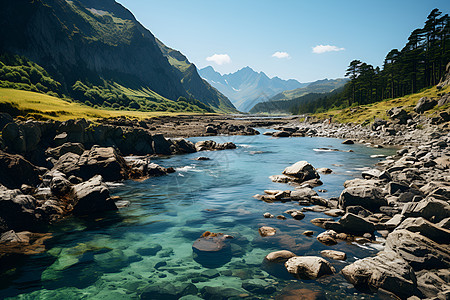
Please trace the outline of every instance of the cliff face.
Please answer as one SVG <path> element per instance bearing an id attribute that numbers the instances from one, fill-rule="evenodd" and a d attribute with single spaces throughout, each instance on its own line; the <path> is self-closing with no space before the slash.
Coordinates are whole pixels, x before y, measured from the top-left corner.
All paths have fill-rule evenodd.
<path id="1" fill-rule="evenodd" d="M 219 103 L 220 93 L 208 93 L 210 86 L 206 84 L 201 84 L 195 94 L 189 92 L 182 82 L 178 69 L 171 65 L 161 51 L 153 34 L 142 26 L 129 11 L 113 0 L 16 0 L 1 2 L 0 19 L 0 52 L 23 55 L 47 69 L 57 80 L 61 82 L 69 93 L 72 86 L 77 80 L 101 85 L 103 81 L 113 82 L 132 89 L 148 88 L 164 97 L 174 100 L 181 96 L 197 99 L 211 105 Z M 197 97 L 198 94 L 205 98 Z"/>

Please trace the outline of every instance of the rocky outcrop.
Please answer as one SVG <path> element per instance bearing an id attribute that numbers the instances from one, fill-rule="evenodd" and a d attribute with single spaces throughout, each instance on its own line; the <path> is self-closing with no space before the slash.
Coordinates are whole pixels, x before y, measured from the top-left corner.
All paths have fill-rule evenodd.
<path id="1" fill-rule="evenodd" d="M 206 141 L 196 142 L 195 147 L 196 151 L 212 151 L 221 150 L 232 149 L 236 149 L 236 145 L 235 144 L 231 142 L 223 143 L 218 143 L 214 141 L 210 140 Z"/>
<path id="2" fill-rule="evenodd" d="M 417 288 L 417 281 L 414 272 L 407 262 L 400 256 L 392 252 L 380 252 L 377 256 L 358 260 L 352 264 L 345 267 L 341 271 L 345 278 L 357 288 L 376 290 L 381 289 L 388 291 L 396 295 L 402 299 L 405 299 L 411 296 L 421 295 Z"/>

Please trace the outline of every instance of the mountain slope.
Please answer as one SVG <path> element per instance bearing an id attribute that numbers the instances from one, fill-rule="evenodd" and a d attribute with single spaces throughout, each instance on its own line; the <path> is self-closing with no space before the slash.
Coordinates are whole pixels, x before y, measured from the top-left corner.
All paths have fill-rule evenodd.
<path id="1" fill-rule="evenodd" d="M 339 88 L 346 84 L 349 80 L 345 78 L 340 78 L 336 79 L 325 79 L 316 81 L 309 84 L 308 86 L 296 89 L 283 91 L 283 92 L 276 95 L 269 100 L 270 101 L 289 100 L 297 98 L 305 95 L 311 93 L 327 93 Z"/>
<path id="2" fill-rule="evenodd" d="M 263 72 L 256 72 L 248 66 L 234 73 L 222 75 L 214 70 L 211 66 L 199 70 L 199 74 L 211 85 L 229 98 L 234 105 L 241 111 L 247 112 L 256 104 L 265 101 L 280 92 L 306 86 L 308 84 L 303 84 L 295 80 L 283 80 L 277 77 L 270 78 Z"/>
<path id="3" fill-rule="evenodd" d="M 190 74 L 190 79 L 183 83 L 185 77 L 177 68 L 173 66 L 163 54 L 153 34 L 141 25 L 128 10 L 113 0 L 16 0 L 12 1 L 2 1 L 0 13 L 0 54 L 5 53 L 22 55 L 43 67 L 56 80 L 62 84 L 62 92 L 78 98 L 83 98 L 83 94 L 76 93 L 74 86 L 78 81 L 91 88 L 95 87 L 100 89 L 120 86 L 118 90 L 126 94 L 139 92 L 142 96 L 152 98 L 156 94 L 168 99 L 176 100 L 180 97 L 195 98 L 218 109 L 221 102 L 223 107 L 233 110 L 232 105 L 223 100 L 224 96 L 213 90 L 206 82 L 192 80 L 196 74 Z M 101 95 L 94 99 L 100 106 L 105 100 Z M 87 101 L 87 98 L 78 100 Z"/>

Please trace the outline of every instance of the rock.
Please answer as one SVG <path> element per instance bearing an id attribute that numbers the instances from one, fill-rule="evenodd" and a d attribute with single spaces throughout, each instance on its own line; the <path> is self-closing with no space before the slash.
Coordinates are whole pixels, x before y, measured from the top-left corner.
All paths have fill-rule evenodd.
<path id="1" fill-rule="evenodd" d="M 322 243 L 328 246 L 336 245 L 337 244 L 336 237 L 336 232 L 332 230 L 328 230 L 322 233 L 317 236 L 317 240 Z"/>
<path id="2" fill-rule="evenodd" d="M 343 216 L 345 213 L 346 212 L 340 209 L 332 209 L 330 210 L 324 212 L 324 213 L 329 216 L 336 217 Z"/>
<path id="3" fill-rule="evenodd" d="M 276 300 L 324 300 L 328 299 L 325 293 L 320 291 L 316 291 L 307 289 L 293 289 L 291 290 L 283 291 L 281 294 L 275 297 Z"/>
<path id="4" fill-rule="evenodd" d="M 283 131 L 277 131 L 279 132 L 275 132 L 271 135 L 274 137 L 289 137 L 293 134 L 291 132 Z"/>
<path id="5" fill-rule="evenodd" d="M 300 161 L 291 166 L 286 168 L 283 172 L 284 175 L 291 176 L 297 178 L 297 182 L 301 182 L 313 179 L 319 179 L 320 177 L 317 172 L 312 165 L 305 161 Z"/>
<path id="6" fill-rule="evenodd" d="M 57 170 L 69 176 L 73 175 L 81 178 L 86 181 L 96 175 L 101 175 L 107 181 L 119 181 L 128 178 L 128 167 L 124 159 L 120 156 L 117 153 L 112 147 L 104 148 L 94 147 L 90 150 L 85 152 L 80 156 L 70 152 L 61 156 L 53 168 L 53 170 Z"/>
<path id="7" fill-rule="evenodd" d="M 289 251 L 285 250 L 281 250 L 281 251 L 272 252 L 268 254 L 265 258 L 267 261 L 272 262 L 283 262 L 291 258 L 296 256 L 295 254 Z"/>
<path id="8" fill-rule="evenodd" d="M 351 213 L 359 216 L 364 218 L 369 216 L 373 213 L 363 207 L 358 205 L 356 206 L 350 206 L 346 207 L 346 211 L 347 213 Z"/>
<path id="9" fill-rule="evenodd" d="M 276 233 L 276 229 L 273 228 L 268 226 L 264 226 L 259 228 L 259 232 L 262 237 L 271 236 L 275 235 Z"/>
<path id="10" fill-rule="evenodd" d="M 273 286 L 268 282 L 261 279 L 250 279 L 243 281 L 242 286 L 242 288 L 243 288 L 248 291 L 255 294 L 262 294 L 267 295 L 272 294 L 276 292 L 276 288 Z"/>
<path id="11" fill-rule="evenodd" d="M 330 218 L 314 218 L 316 219 L 312 219 L 310 222 L 315 225 L 319 227 L 324 228 L 323 225 L 325 222 L 334 221 L 334 219 Z"/>
<path id="12" fill-rule="evenodd" d="M 350 145 L 355 143 L 354 142 L 354 141 L 349 139 L 346 140 L 341 143 L 344 144 Z"/>
<path id="13" fill-rule="evenodd" d="M 406 261 L 399 256 L 392 252 L 381 251 L 377 256 L 358 260 L 352 264 L 345 267 L 341 271 L 345 278 L 357 288 L 365 289 L 366 290 L 371 289 L 373 290 L 382 289 L 393 293 L 402 299 L 405 299 L 414 295 L 420 295 L 420 293 L 417 289 L 417 282 L 413 271 Z"/>
<path id="14" fill-rule="evenodd" d="M 10 230 L 10 231 L 2 233 L 0 237 L 0 251 L 3 255 L 8 254 L 21 254 L 30 255 L 42 253 L 46 251 L 44 242 L 52 237 L 50 233 L 43 234 L 39 233 L 33 233 L 28 231 L 20 232 L 15 232 L 14 230 Z"/>
<path id="15" fill-rule="evenodd" d="M 446 218 L 439 222 L 437 225 L 442 228 L 449 229 L 450 231 L 450 217 Z"/>
<path id="16" fill-rule="evenodd" d="M 293 200 L 302 200 L 309 199 L 314 196 L 315 196 L 319 195 L 313 189 L 306 187 L 304 188 L 300 188 L 290 192 L 290 197 Z"/>
<path id="17" fill-rule="evenodd" d="M 339 229 L 346 233 L 359 234 L 369 233 L 373 233 L 375 230 L 375 225 L 356 215 L 349 213 L 348 213 L 342 217 L 339 221 L 340 228 L 336 228 Z M 327 227 L 327 223 L 325 223 L 325 227 Z M 333 229 L 337 231 L 337 230 L 333 228 L 330 229 Z"/>
<path id="18" fill-rule="evenodd" d="M 306 236 L 311 236 L 315 233 L 312 231 L 311 231 L 307 230 L 309 231 L 304 231 L 302 234 Z"/>
<path id="19" fill-rule="evenodd" d="M 347 257 L 345 253 L 340 251 L 328 250 L 324 250 L 320 252 L 322 256 L 336 260 L 340 260 L 342 261 L 346 260 Z"/>
<path id="20" fill-rule="evenodd" d="M 275 218 L 282 220 L 286 220 L 287 218 L 286 217 L 282 215 L 279 215 Z"/>
<path id="21" fill-rule="evenodd" d="M 206 286 L 201 289 L 201 294 L 204 300 L 205 299 L 223 300 L 230 299 L 240 299 L 243 292 L 239 290 L 232 288 L 228 288 L 219 286 L 215 287 L 210 286 Z"/>
<path id="22" fill-rule="evenodd" d="M 450 206 L 448 202 L 431 198 L 427 198 L 418 202 L 412 202 L 405 204 L 402 211 L 402 215 L 409 217 L 422 217 L 430 221 L 435 222 L 439 222 L 444 219 L 450 216 Z"/>
<path id="23" fill-rule="evenodd" d="M 10 190 L 4 189 L 0 191 L 0 232 L 9 230 L 20 231 L 35 229 L 40 223 L 39 218 L 35 211 L 38 204 L 36 199 L 29 195 L 24 195 L 18 190 Z"/>
<path id="24" fill-rule="evenodd" d="M 194 254 L 194 260 L 198 263 L 207 268 L 216 268 L 221 266 L 225 264 L 230 261 L 232 256 L 231 247 L 228 245 L 227 240 L 232 238 L 231 236 L 220 233 L 214 233 L 207 231 L 198 239 L 194 242 L 192 247 Z"/>
<path id="25" fill-rule="evenodd" d="M 264 218 L 274 218 L 274 215 L 271 214 L 267 212 L 268 213 L 264 213 L 263 217 L 264 215 Z"/>
<path id="26" fill-rule="evenodd" d="M 59 198 L 61 198 L 70 193 L 72 189 L 72 185 L 65 177 L 61 176 L 56 176 L 51 179 L 50 187 L 52 194 L 58 197 Z"/>
<path id="27" fill-rule="evenodd" d="M 344 189 L 339 198 L 339 204 L 340 208 L 344 209 L 349 206 L 354 206 L 358 205 L 363 207 L 371 211 L 376 211 L 382 206 L 386 206 L 387 202 L 383 195 L 383 191 L 376 187 L 372 186 L 368 186 L 356 187 L 357 186 Z"/>
<path id="28" fill-rule="evenodd" d="M 414 109 L 414 111 L 418 113 L 422 113 L 431 109 L 439 103 L 436 100 L 427 98 L 426 97 L 422 97 L 418 102 Z"/>
<path id="29" fill-rule="evenodd" d="M 298 256 L 289 259 L 285 264 L 285 266 L 288 272 L 301 278 L 302 279 L 316 279 L 325 275 L 332 275 L 336 270 L 324 259 L 319 257 L 309 256 Z"/>
<path id="30" fill-rule="evenodd" d="M 189 295 L 197 295 L 198 291 L 197 287 L 191 283 L 182 283 L 179 285 L 175 285 L 171 283 L 167 282 L 162 282 L 160 283 L 153 283 L 145 288 L 141 294 L 139 298 L 145 300 L 161 299 L 168 300 L 175 300 L 183 298 L 183 299 Z"/>
<path id="31" fill-rule="evenodd" d="M 73 153 L 78 155 L 82 155 L 83 154 L 85 150 L 84 146 L 80 143 L 71 143 L 69 142 L 55 148 L 50 148 L 45 151 L 45 154 L 52 157 L 56 159 L 58 159 L 63 155 L 67 153 Z"/>
<path id="32" fill-rule="evenodd" d="M 301 211 L 293 209 L 285 211 L 285 213 L 290 215 L 293 218 L 297 220 L 302 220 L 305 216 Z"/>
<path id="33" fill-rule="evenodd" d="M 407 120 L 410 119 L 411 119 L 411 117 L 406 111 L 401 108 L 400 108 L 396 107 L 398 108 L 393 108 L 387 111 L 388 116 L 393 120 L 397 121 L 399 125 L 400 124 L 407 124 Z"/>
<path id="34" fill-rule="evenodd" d="M 443 269 L 439 270 L 431 271 L 427 270 L 423 270 L 416 273 L 418 289 L 420 290 L 425 297 L 435 299 L 448 299 L 449 294 L 450 290 L 450 271 L 447 269 Z"/>
<path id="35" fill-rule="evenodd" d="M 379 178 L 381 173 L 381 171 L 376 169 L 369 169 L 371 170 L 364 171 L 362 172 L 362 176 L 364 179 Z"/>
<path id="36" fill-rule="evenodd" d="M 206 157 L 198 157 L 194 160 L 201 161 L 206 161 L 211 159 L 207 157 Z"/>
<path id="37" fill-rule="evenodd" d="M 414 270 L 449 268 L 450 266 L 450 248 L 446 245 L 441 245 L 426 237 L 418 233 L 416 233 L 403 229 L 398 229 L 390 233 L 387 238 L 385 251 L 391 251 L 395 252 L 410 264 Z"/>
<path id="38" fill-rule="evenodd" d="M 395 214 L 391 219 L 384 223 L 387 229 L 394 229 L 398 226 L 400 225 L 404 218 L 404 216 L 400 214 Z"/>
<path id="39" fill-rule="evenodd" d="M 13 155 L 0 151 L 0 184 L 2 184 L 6 187 L 10 189 L 16 189 L 21 188 L 22 184 L 26 184 L 32 186 L 36 186 L 41 182 L 39 177 L 40 173 L 38 169 L 32 164 L 19 155 Z"/>
<path id="40" fill-rule="evenodd" d="M 225 143 L 221 144 L 217 143 L 214 141 L 209 140 L 207 141 L 201 141 L 196 143 L 195 146 L 196 151 L 210 151 L 221 150 L 232 149 L 236 149 L 236 145 L 234 143 L 230 142 Z"/>
<path id="41" fill-rule="evenodd" d="M 206 133 L 209 134 L 216 134 L 218 133 L 216 129 L 215 128 L 211 126 L 207 126 L 206 129 Z"/>
<path id="42" fill-rule="evenodd" d="M 103 182 L 102 176 L 96 175 L 87 181 L 73 186 L 74 203 L 73 206 L 73 213 L 77 215 L 84 215 L 106 211 L 111 210 L 118 210 L 114 202 L 110 197 L 109 190 Z"/>
<path id="43" fill-rule="evenodd" d="M 403 221 L 397 228 L 398 230 L 403 229 L 413 232 L 419 233 L 424 236 L 438 243 L 443 244 L 450 244 L 450 230 L 445 229 L 438 226 L 428 221 L 421 217 L 417 218 L 408 218 Z"/>
<path id="44" fill-rule="evenodd" d="M 325 174 L 329 174 L 333 173 L 333 170 L 328 168 L 320 168 L 316 170 L 318 173 Z"/>

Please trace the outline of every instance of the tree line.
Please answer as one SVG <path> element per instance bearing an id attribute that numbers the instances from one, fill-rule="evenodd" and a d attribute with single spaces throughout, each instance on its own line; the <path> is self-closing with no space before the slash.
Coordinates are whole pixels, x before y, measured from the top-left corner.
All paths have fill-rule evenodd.
<path id="1" fill-rule="evenodd" d="M 445 73 L 445 68 L 450 59 L 450 18 L 448 14 L 443 15 L 439 9 L 433 9 L 428 16 L 424 26 L 413 31 L 403 49 L 393 49 L 386 56 L 382 68 L 373 66 L 359 60 L 352 60 L 344 75 L 350 79 L 341 93 L 327 96 L 315 101 L 291 108 L 291 112 L 296 114 L 307 113 L 313 113 L 334 108 L 342 108 L 354 105 L 362 105 L 380 101 L 386 99 L 400 97 L 413 93 L 437 84 Z"/>

